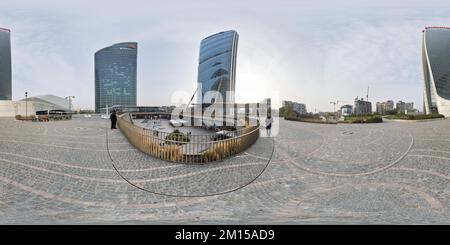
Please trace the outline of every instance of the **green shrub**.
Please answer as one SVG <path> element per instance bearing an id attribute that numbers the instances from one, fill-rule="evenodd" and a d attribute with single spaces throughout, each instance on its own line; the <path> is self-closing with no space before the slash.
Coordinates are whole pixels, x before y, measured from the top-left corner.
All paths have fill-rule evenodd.
<path id="1" fill-rule="evenodd" d="M 171 144 L 178 144 L 178 145 L 190 142 L 190 138 L 185 134 L 181 132 L 177 129 L 174 130 L 174 131 L 167 136 L 166 135 L 166 140 L 171 140 L 166 142 L 166 143 L 170 145 Z M 177 142 L 172 142 L 172 141 L 176 141 Z"/>
<path id="2" fill-rule="evenodd" d="M 317 117 L 285 117 L 285 120 L 295 121 L 304 122 L 314 123 L 329 124 L 336 124 L 336 122 L 324 121 L 321 119 Z"/>
<path id="3" fill-rule="evenodd" d="M 358 116 L 354 115 L 356 116 L 346 116 L 343 122 L 346 123 L 380 123 L 384 121 L 380 115 L 364 115 Z"/>
<path id="4" fill-rule="evenodd" d="M 15 118 L 17 120 L 35 120 L 36 118 L 36 116 L 34 115 L 28 115 L 27 117 L 22 115 L 16 115 Z"/>
<path id="5" fill-rule="evenodd" d="M 415 115 L 411 114 L 395 114 L 397 115 L 392 115 L 386 116 L 386 118 L 391 119 L 410 120 L 423 120 L 439 118 L 444 118 L 444 116 L 440 114 L 419 114 Z"/>

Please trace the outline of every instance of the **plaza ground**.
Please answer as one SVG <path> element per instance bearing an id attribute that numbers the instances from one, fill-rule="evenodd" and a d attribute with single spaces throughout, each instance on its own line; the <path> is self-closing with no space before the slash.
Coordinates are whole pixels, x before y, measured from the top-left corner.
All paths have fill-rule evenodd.
<path id="1" fill-rule="evenodd" d="M 260 138 L 256 144 L 243 153 L 220 162 L 203 165 L 187 165 L 164 162 L 142 154 L 129 144 L 120 131 L 107 129 L 106 120 L 93 117 L 46 123 L 19 122 L 12 119 L 0 118 L 0 224 L 75 224 L 79 223 L 120 224 L 215 224 L 219 223 L 240 224 L 369 224 L 450 224 L 450 120 L 410 123 L 388 121 L 378 124 L 350 124 L 326 125 L 280 120 L 280 133 L 274 138 Z M 108 131 L 108 144 L 105 138 Z"/>

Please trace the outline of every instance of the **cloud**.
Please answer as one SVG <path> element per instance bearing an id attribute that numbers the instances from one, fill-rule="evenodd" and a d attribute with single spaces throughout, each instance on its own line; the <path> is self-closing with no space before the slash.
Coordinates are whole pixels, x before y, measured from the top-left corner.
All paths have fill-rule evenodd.
<path id="1" fill-rule="evenodd" d="M 419 1 L 338 1 L 282 1 L 229 1 L 225 4 L 212 1 L 126 1 L 17 1 L 3 0 L 0 4 L 0 26 L 12 28 L 13 66 L 13 99 L 22 99 L 24 90 L 34 94 L 52 93 L 60 96 L 75 95 L 74 106 L 85 108 L 94 108 L 94 93 L 93 56 L 95 51 L 118 42 L 127 41 L 139 41 L 138 68 L 138 104 L 143 105 L 162 105 L 170 103 L 171 94 L 178 90 L 194 92 L 197 75 L 197 61 L 200 40 L 206 36 L 222 30 L 235 29 L 240 33 L 237 66 L 237 88 L 236 97 L 242 101 L 259 100 L 270 95 L 274 91 L 279 92 L 280 98 L 305 102 L 310 110 L 332 110 L 329 101 L 337 99 L 351 102 L 355 96 L 364 96 L 367 86 L 371 87 L 370 97 L 373 101 L 389 99 L 415 101 L 416 107 L 422 104 L 422 84 L 420 60 L 420 29 L 427 25 L 446 25 L 449 21 L 450 6 L 444 1 L 425 2 Z"/>

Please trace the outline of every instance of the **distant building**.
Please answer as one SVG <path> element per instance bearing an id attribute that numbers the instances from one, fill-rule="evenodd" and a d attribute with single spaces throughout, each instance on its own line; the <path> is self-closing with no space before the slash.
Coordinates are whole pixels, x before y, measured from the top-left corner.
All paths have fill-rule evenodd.
<path id="1" fill-rule="evenodd" d="M 260 112 L 270 114 L 272 113 L 271 106 L 271 98 L 266 98 L 262 101 L 261 105 L 262 103 L 266 108 L 265 107 L 266 112 L 263 111 L 265 110 L 261 110 L 262 109 L 260 105 L 260 109 Z"/>
<path id="2" fill-rule="evenodd" d="M 293 110 L 302 115 L 307 114 L 307 112 L 306 105 L 302 103 L 299 103 L 291 101 L 283 101 L 282 104 L 283 107 L 291 107 L 292 109 Z"/>
<path id="3" fill-rule="evenodd" d="M 376 112 L 383 115 L 384 114 L 385 114 L 389 111 L 395 110 L 394 109 L 394 101 L 390 100 L 389 100 L 385 102 L 377 102 L 376 105 Z"/>
<path id="4" fill-rule="evenodd" d="M 35 115 L 38 113 L 46 113 L 50 111 L 55 111 L 68 112 L 74 108 L 72 104 L 69 105 L 69 100 L 53 95 L 42 95 L 40 96 L 31 97 L 17 101 L 0 101 L 0 117 L 14 117 L 17 115 L 23 115 L 21 116 L 30 115 Z"/>
<path id="5" fill-rule="evenodd" d="M 108 108 L 108 114 L 112 110 L 116 111 L 117 112 L 151 112 L 164 113 L 168 113 L 170 114 L 175 107 L 176 106 L 125 106 L 117 105 Z M 106 108 L 101 108 L 99 113 L 106 113 Z"/>
<path id="6" fill-rule="evenodd" d="M 107 106 L 119 105 L 124 106 L 136 106 L 137 100 L 137 43 L 133 42 L 128 42 L 111 45 L 112 46 L 101 49 L 95 53 L 95 108 L 96 112 L 100 112 L 100 109 L 104 108 Z"/>
<path id="7" fill-rule="evenodd" d="M 361 115 L 372 114 L 372 106 L 371 102 L 367 101 L 363 101 L 365 100 L 363 98 L 359 99 L 356 97 L 354 103 L 354 107 L 353 114 L 357 115 Z"/>
<path id="8" fill-rule="evenodd" d="M 61 97 L 60 97 L 53 95 L 40 95 L 42 96 L 28 97 L 27 99 L 23 99 L 20 101 L 24 102 L 28 101 L 28 113 L 29 115 L 34 114 L 37 112 L 43 112 L 51 110 L 55 110 L 64 111 L 68 112 L 74 108 L 70 101 Z"/>
<path id="9" fill-rule="evenodd" d="M 414 104 L 413 102 L 407 103 L 400 100 L 401 101 L 398 101 L 395 107 L 395 108 L 397 111 L 397 113 L 403 113 L 405 114 L 409 112 L 413 112 L 414 110 Z"/>
<path id="10" fill-rule="evenodd" d="M 11 51 L 10 30 L 8 29 L 0 28 L 0 100 L 8 100 L 8 101 L 12 100 L 12 81 L 11 60 Z"/>
<path id="11" fill-rule="evenodd" d="M 352 114 L 353 114 L 353 106 L 351 105 L 343 105 L 345 106 L 341 106 L 340 109 L 340 115 L 343 116 L 348 116 Z"/>
<path id="12" fill-rule="evenodd" d="M 406 111 L 408 112 L 416 110 L 414 108 L 414 103 L 412 102 L 408 103 L 406 103 Z"/>
<path id="13" fill-rule="evenodd" d="M 263 103 L 268 107 L 266 108 L 271 108 L 271 98 L 266 98 L 261 102 Z"/>

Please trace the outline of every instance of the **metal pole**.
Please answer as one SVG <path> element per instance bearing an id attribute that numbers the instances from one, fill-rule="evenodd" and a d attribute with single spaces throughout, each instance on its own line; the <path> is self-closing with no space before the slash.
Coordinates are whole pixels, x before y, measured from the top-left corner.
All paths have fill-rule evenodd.
<path id="1" fill-rule="evenodd" d="M 27 120 L 28 119 L 27 114 L 27 100 L 28 92 L 25 92 L 26 102 L 26 116 L 25 120 Z"/>

